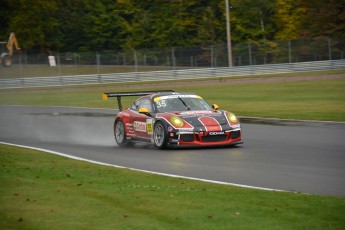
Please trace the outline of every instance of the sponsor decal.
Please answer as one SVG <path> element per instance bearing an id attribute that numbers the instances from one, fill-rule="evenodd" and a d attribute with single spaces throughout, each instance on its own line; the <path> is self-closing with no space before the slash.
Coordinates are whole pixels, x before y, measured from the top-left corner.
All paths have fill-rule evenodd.
<path id="1" fill-rule="evenodd" d="M 146 122 L 146 129 L 148 134 L 153 134 L 153 119 L 147 119 Z"/>
<path id="2" fill-rule="evenodd" d="M 135 131 L 142 132 L 146 132 L 146 123 L 144 122 L 134 121 L 133 126 Z"/>
<path id="3" fill-rule="evenodd" d="M 173 131 L 173 127 L 169 126 L 168 128 L 168 132 L 172 132 Z"/>
<path id="4" fill-rule="evenodd" d="M 155 102 L 166 99 L 179 98 L 194 98 L 203 99 L 200 96 L 196 95 L 168 95 L 166 96 L 162 96 L 154 98 L 154 102 Z"/>
<path id="5" fill-rule="evenodd" d="M 177 128 L 178 130 L 183 132 L 184 131 L 193 131 L 193 128 Z"/>
<path id="6" fill-rule="evenodd" d="M 209 132 L 209 135 L 221 135 L 225 134 L 225 132 Z"/>
<path id="7" fill-rule="evenodd" d="M 207 110 L 202 110 L 200 111 L 191 111 L 181 112 L 180 114 L 184 115 L 188 115 L 201 114 L 211 114 L 215 112 Z"/>

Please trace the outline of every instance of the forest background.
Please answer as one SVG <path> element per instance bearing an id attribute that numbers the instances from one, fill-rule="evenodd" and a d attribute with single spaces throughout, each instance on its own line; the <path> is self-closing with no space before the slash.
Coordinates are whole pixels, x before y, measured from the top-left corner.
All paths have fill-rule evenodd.
<path id="1" fill-rule="evenodd" d="M 226 29 L 225 0 L 74 0 L 0 0 L 0 41 L 6 41 L 11 31 L 15 32 L 22 48 L 29 52 L 46 52 L 50 51 L 67 52 L 81 52 L 111 50 L 128 50 L 146 48 L 200 46 L 217 44 L 226 42 Z M 306 38 L 327 37 L 340 43 L 344 42 L 345 28 L 345 2 L 340 0 L 230 0 L 231 33 L 233 42 L 255 42 L 285 40 L 293 40 Z"/>

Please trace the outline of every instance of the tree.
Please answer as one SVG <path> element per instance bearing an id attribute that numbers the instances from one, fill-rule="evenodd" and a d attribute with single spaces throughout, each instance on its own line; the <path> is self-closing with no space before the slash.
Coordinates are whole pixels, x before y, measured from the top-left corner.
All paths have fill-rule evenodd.
<path id="1" fill-rule="evenodd" d="M 277 0 L 275 17 L 277 28 L 277 32 L 275 36 L 275 39 L 282 40 L 293 40 L 298 38 L 298 28 L 300 27 L 301 21 L 302 12 L 300 8 L 299 9 L 298 4 L 296 0 Z"/>
<path id="2" fill-rule="evenodd" d="M 234 7 L 231 11 L 231 20 L 233 35 L 233 40 L 238 41 L 253 41 L 271 39 L 274 37 L 276 30 L 276 26 L 274 20 L 275 10 L 275 4 L 276 0 L 233 0 L 230 4 Z"/>
<path id="3" fill-rule="evenodd" d="M 57 15 L 58 22 L 59 22 L 54 34 L 55 39 L 54 44 L 52 48 L 62 52 L 79 51 L 85 49 L 89 51 L 90 47 L 87 40 L 87 31 L 85 31 L 87 20 L 86 21 L 87 10 L 87 6 L 93 1 L 85 0 L 75 0 L 71 1 L 67 0 L 60 0 L 58 3 L 60 11 Z"/>
<path id="4" fill-rule="evenodd" d="M 7 31 L 15 31 L 22 47 L 26 49 L 31 49 L 36 50 L 45 51 L 49 50 L 54 47 L 54 42 L 56 42 L 56 38 L 54 35 L 59 23 L 56 15 L 59 11 L 57 0 L 43 1 L 45 0 L 20 0 L 16 1 L 8 1 L 9 6 L 12 10 L 11 15 Z"/>
<path id="5" fill-rule="evenodd" d="M 159 47 L 204 46 L 220 43 L 226 41 L 225 16 L 225 0 L 152 0 L 148 1 L 138 0 L 57 0 L 0 0 L 0 13 L 2 17 L 0 23 L 0 32 L 1 40 L 6 40 L 10 32 L 15 31 L 23 49 L 34 51 L 58 51 L 62 52 L 85 51 L 95 51 L 124 49 L 129 50 L 133 49 Z M 250 42 L 258 44 L 265 49 L 269 46 L 275 48 L 274 39 L 289 40 L 304 37 L 316 37 L 321 36 L 336 37 L 339 41 L 345 35 L 345 4 L 343 0 L 331 0 L 327 1 L 319 0 L 312 1 L 306 0 L 230 0 L 231 10 L 231 24 L 232 40 L 235 44 L 241 42 Z"/>
<path id="6" fill-rule="evenodd" d="M 11 18 L 11 12 L 12 10 L 9 5 L 8 0 L 0 0 L 0 7 L 1 5 L 0 12 L 1 17 L 0 24 L 0 41 L 4 41 L 8 39 L 10 32 L 12 32 L 13 31 L 8 31 L 8 25 Z"/>
<path id="7" fill-rule="evenodd" d="M 300 24 L 299 31 L 301 37 L 316 37 L 320 36 L 337 37 L 344 37 L 345 33 L 345 2 L 342 0 L 330 0 L 326 1 L 322 0 L 316 0 L 312 1 L 306 0 L 299 0 L 299 6 L 302 12 L 301 20 L 304 22 Z"/>
<path id="8" fill-rule="evenodd" d="M 85 50 L 93 50 L 97 51 L 106 50 L 113 50 L 120 49 L 124 39 L 122 35 L 127 33 L 126 29 L 123 25 L 124 20 L 121 15 L 117 12 L 116 3 L 111 0 L 102 0 L 98 1 L 89 1 L 85 6 L 84 18 L 84 22 L 82 28 L 82 32 L 85 36 L 85 40 L 82 49 Z"/>

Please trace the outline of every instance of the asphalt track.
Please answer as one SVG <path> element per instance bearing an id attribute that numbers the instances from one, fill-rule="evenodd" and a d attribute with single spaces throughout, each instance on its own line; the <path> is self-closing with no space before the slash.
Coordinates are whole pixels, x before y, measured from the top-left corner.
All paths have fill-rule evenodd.
<path id="1" fill-rule="evenodd" d="M 155 172 L 251 186 L 323 195 L 345 196 L 345 123 L 284 121 L 260 119 L 242 119 L 242 126 L 244 138 L 244 144 L 238 147 L 177 149 L 169 150 L 158 150 L 149 145 L 137 145 L 132 148 L 119 148 L 115 143 L 112 129 L 115 110 L 55 107 L 5 106 L 0 106 L 0 141 L 10 143 L 46 149 L 100 162 Z"/>

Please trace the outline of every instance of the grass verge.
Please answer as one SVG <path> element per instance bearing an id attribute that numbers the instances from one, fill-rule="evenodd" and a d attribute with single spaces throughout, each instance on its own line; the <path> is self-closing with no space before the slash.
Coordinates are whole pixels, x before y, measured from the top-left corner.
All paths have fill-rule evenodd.
<path id="1" fill-rule="evenodd" d="M 4 145 L 0 145 L 0 165 L 1 169 L 0 180 L 0 229 L 156 229 L 333 229 L 345 229 L 345 198 L 320 196 L 282 192 L 274 192 L 220 185 L 183 179 L 178 179 L 103 166 L 83 162 L 32 150 Z"/>
<path id="2" fill-rule="evenodd" d="M 174 86 L 173 82 L 167 87 L 164 83 L 146 84 L 140 89 L 133 87 L 136 85 L 119 85 L 72 87 L 65 88 L 61 87 L 45 89 L 32 89 L 4 90 L 0 91 L 0 104 L 6 105 L 78 106 L 84 107 L 107 108 L 115 108 L 115 100 L 111 99 L 106 102 L 102 101 L 100 95 L 105 91 L 118 91 L 151 90 L 164 89 L 169 88 L 178 91 L 187 91 L 194 92 L 200 95 L 204 98 L 211 104 L 215 103 L 219 105 L 221 109 L 229 110 L 240 116 L 269 117 L 292 119 L 336 121 L 345 121 L 345 79 L 343 79 L 296 81 L 291 82 L 251 83 L 249 80 L 244 83 L 234 85 L 230 83 L 220 83 L 212 86 L 207 84 L 194 86 L 190 81 L 181 86 Z M 124 106 L 128 106 L 133 102 L 134 98 L 124 98 L 123 101 Z"/>

